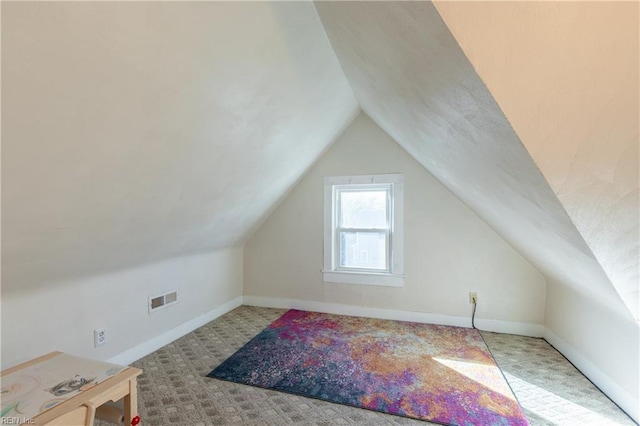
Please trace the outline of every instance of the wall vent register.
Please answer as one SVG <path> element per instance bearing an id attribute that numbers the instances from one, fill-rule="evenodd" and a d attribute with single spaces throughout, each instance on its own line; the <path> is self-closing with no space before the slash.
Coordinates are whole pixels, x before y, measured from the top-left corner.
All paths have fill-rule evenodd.
<path id="1" fill-rule="evenodd" d="M 178 296 L 177 291 L 171 291 L 157 296 L 153 296 L 149 297 L 148 309 L 150 313 L 167 306 L 172 305 L 178 302 Z"/>

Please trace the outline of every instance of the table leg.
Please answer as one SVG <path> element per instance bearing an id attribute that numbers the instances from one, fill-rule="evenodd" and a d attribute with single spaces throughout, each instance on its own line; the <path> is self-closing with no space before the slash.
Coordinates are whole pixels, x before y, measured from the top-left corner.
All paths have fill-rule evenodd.
<path id="1" fill-rule="evenodd" d="M 137 400 L 137 382 L 135 377 L 130 380 L 129 385 L 129 394 L 124 397 L 124 426 L 131 426 L 133 418 L 138 415 Z"/>

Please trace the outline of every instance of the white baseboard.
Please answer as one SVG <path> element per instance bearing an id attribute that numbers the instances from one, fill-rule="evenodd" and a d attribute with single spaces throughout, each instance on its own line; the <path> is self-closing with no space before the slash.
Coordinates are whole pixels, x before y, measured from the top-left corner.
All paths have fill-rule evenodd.
<path id="1" fill-rule="evenodd" d="M 509 334 L 540 338 L 544 336 L 545 327 L 541 324 L 517 322 L 513 321 L 494 320 L 488 319 L 476 318 L 475 323 L 476 327 L 481 330 Z"/>
<path id="2" fill-rule="evenodd" d="M 234 309 L 242 305 L 287 309 L 296 309 L 345 315 L 387 319 L 466 327 L 471 327 L 470 318 L 463 317 L 351 305 L 303 300 L 252 296 L 243 296 L 234 299 L 161 335 L 140 344 L 107 360 L 113 364 L 128 365 Z M 577 350 L 543 325 L 538 324 L 493 320 L 477 318 L 475 322 L 477 327 L 483 330 L 535 337 L 543 337 L 569 360 L 587 377 L 637 422 L 640 422 L 640 407 L 638 401 L 592 363 Z"/>
<path id="3" fill-rule="evenodd" d="M 410 311 L 398 310 L 339 304 L 323 302 L 252 296 L 243 296 L 243 305 L 287 309 L 296 309 L 335 314 L 407 321 L 464 327 L 471 327 L 471 318 Z M 544 337 L 544 325 L 537 324 L 481 319 L 475 319 L 476 326 L 482 330 L 536 337 Z"/>
<path id="4" fill-rule="evenodd" d="M 161 335 L 140 344 L 107 360 L 109 362 L 121 365 L 128 365 L 170 343 L 241 305 L 286 309 L 296 309 L 345 315 L 387 319 L 466 327 L 471 327 L 470 318 L 463 317 L 351 305 L 303 300 L 252 296 L 243 296 L 234 299 Z M 640 404 L 633 396 L 623 389 L 572 346 L 563 340 L 543 325 L 537 324 L 484 319 L 478 318 L 475 325 L 482 330 L 536 337 L 543 337 L 569 360 L 587 377 L 637 422 L 640 422 Z"/>
<path id="5" fill-rule="evenodd" d="M 623 410 L 637 423 L 640 423 L 640 404 L 637 399 L 622 388 L 607 375 L 598 368 L 579 351 L 558 336 L 546 327 L 545 330 L 544 339 L 562 354 L 579 370 Z"/>
<path id="6" fill-rule="evenodd" d="M 122 365 L 128 365 L 137 360 L 155 351 L 213 320 L 242 305 L 243 298 L 240 296 L 210 311 L 176 327 L 158 336 L 144 342 L 107 360 L 107 362 Z"/>

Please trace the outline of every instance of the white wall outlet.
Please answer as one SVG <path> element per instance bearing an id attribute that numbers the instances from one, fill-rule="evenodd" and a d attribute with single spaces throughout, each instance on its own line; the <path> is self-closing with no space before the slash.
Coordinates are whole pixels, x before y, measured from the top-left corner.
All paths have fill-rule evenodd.
<path id="1" fill-rule="evenodd" d="M 477 293 L 475 292 L 469 292 L 469 303 L 472 304 L 476 304 L 478 299 L 477 298 Z"/>
<path id="2" fill-rule="evenodd" d="M 94 332 L 94 346 L 97 347 L 102 345 L 106 343 L 107 339 L 106 328 L 101 328 L 99 329 L 95 329 Z"/>

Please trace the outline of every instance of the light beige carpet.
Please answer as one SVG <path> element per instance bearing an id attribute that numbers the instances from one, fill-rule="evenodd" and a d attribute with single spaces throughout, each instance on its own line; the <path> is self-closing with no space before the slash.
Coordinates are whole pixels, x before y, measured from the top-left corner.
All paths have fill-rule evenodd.
<path id="1" fill-rule="evenodd" d="M 284 310 L 242 306 L 138 361 L 134 365 L 145 372 L 139 377 L 138 394 L 141 417 L 145 426 L 267 425 L 385 425 L 408 424 L 425 425 L 429 423 L 228 382 L 204 377 L 214 368 L 282 314 Z M 483 336 L 519 400 L 531 425 L 635 425 L 633 421 L 604 395 L 560 354 L 542 339 L 484 332 Z M 99 426 L 109 425 L 100 421 Z"/>

